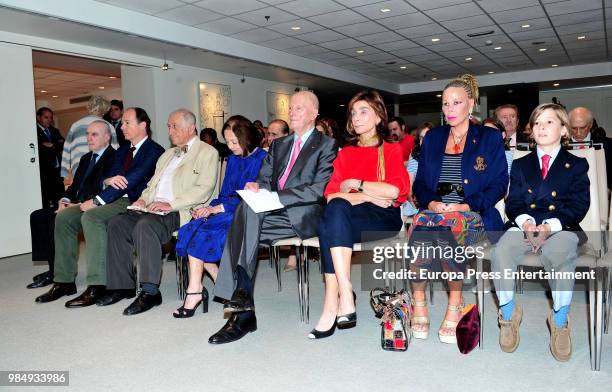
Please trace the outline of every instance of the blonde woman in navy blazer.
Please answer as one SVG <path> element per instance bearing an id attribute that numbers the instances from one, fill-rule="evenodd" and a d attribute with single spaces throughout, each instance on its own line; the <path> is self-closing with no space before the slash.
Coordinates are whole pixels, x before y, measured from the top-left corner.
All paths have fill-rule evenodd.
<path id="1" fill-rule="evenodd" d="M 503 230 L 503 222 L 494 205 L 505 196 L 508 184 L 508 174 L 502 137 L 499 131 L 471 123 L 471 114 L 478 99 L 478 87 L 473 75 L 464 75 L 447 84 L 443 92 L 442 101 L 442 109 L 448 125 L 432 129 L 426 135 L 421 146 L 419 166 L 413 187 L 413 192 L 422 211 L 415 216 L 412 240 L 423 233 L 417 224 L 420 217 L 427 219 L 434 216 L 440 217 L 453 212 L 459 212 L 473 221 L 483 222 L 486 232 L 499 231 Z M 445 343 L 456 343 L 455 328 L 461 316 L 463 300 L 461 293 L 462 280 L 448 280 L 450 290 L 449 301 L 444 320 L 438 332 L 440 340 Z M 415 314 L 412 321 L 414 337 L 424 339 L 428 337 L 429 325 L 424 280 L 412 279 L 412 286 Z M 457 260 L 443 260 L 441 268 L 447 270 L 465 272 L 465 264 Z M 420 267 L 428 269 L 427 264 L 432 260 L 418 260 Z M 434 226 L 434 231 L 438 228 L 442 231 L 449 228 Z M 460 158 L 460 173 L 456 169 Z M 444 170 L 443 162 L 447 163 Z"/>

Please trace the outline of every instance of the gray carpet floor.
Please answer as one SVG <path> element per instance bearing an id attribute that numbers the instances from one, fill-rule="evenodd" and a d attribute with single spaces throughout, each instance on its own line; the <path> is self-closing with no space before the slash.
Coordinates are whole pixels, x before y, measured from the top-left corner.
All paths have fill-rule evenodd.
<path id="1" fill-rule="evenodd" d="M 440 285 L 435 294 L 435 304 L 430 308 L 432 329 L 428 340 L 413 340 L 407 352 L 385 352 L 379 347 L 380 327 L 369 306 L 367 292 L 358 292 L 358 326 L 352 330 L 337 331 L 331 338 L 311 342 L 306 336 L 315 323 L 322 306 L 323 285 L 316 264 L 311 269 L 311 325 L 300 322 L 297 304 L 296 272 L 283 273 L 283 292 L 277 291 L 274 273 L 265 260 L 260 261 L 255 292 L 259 329 L 238 342 L 220 346 L 208 345 L 207 338 L 224 324 L 221 304 L 212 302 L 208 314 L 197 313 L 192 319 L 174 319 L 171 314 L 180 304 L 176 292 L 174 263 L 165 263 L 162 283 L 163 305 L 143 314 L 127 317 L 121 311 L 130 303 L 125 300 L 113 306 L 70 309 L 64 307 L 65 298 L 46 304 L 35 304 L 33 299 L 49 288 L 26 290 L 25 286 L 33 275 L 47 268 L 34 264 L 28 255 L 0 259 L 0 370 L 69 370 L 70 387 L 19 387 L 12 390 L 75 391 L 419 391 L 612 391 L 612 335 L 604 335 L 601 372 L 591 372 L 589 359 L 586 292 L 575 292 L 572 309 L 574 357 L 567 363 L 557 363 L 548 351 L 549 335 L 545 320 L 550 304 L 544 291 L 527 291 L 517 298 L 525 308 L 520 347 L 513 355 L 501 352 L 498 345 L 495 302 L 492 295 L 486 295 L 484 346 L 467 355 L 462 355 L 455 346 L 440 343 L 435 335 L 447 302 Z M 353 266 L 353 282 L 359 288 L 359 264 Z M 86 287 L 82 273 L 77 280 L 79 294 Z M 466 302 L 475 302 L 475 296 L 466 288 Z"/>

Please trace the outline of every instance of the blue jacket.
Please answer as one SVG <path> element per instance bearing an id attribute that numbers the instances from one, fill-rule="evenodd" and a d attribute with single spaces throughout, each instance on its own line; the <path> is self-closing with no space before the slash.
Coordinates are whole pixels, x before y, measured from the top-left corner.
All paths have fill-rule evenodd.
<path id="1" fill-rule="evenodd" d="M 505 196 L 508 185 L 508 172 L 501 133 L 491 128 L 470 124 L 467 135 L 462 160 L 462 170 L 463 186 L 465 194 L 464 199 L 472 211 L 479 213 L 482 218 L 486 231 L 501 231 L 503 227 L 503 222 L 499 212 L 494 208 L 495 204 Z M 416 197 L 421 209 L 426 209 L 431 201 L 441 201 L 441 197 L 436 192 L 442 166 L 442 161 L 450 130 L 450 126 L 442 126 L 430 130 L 426 135 L 422 143 L 418 170 L 413 186 L 413 192 Z"/>
<path id="2" fill-rule="evenodd" d="M 520 214 L 528 214 L 533 217 L 538 225 L 545 219 L 558 218 L 564 230 L 575 231 L 582 231 L 579 224 L 585 216 L 589 208 L 590 198 L 588 171 L 589 166 L 586 159 L 575 156 L 562 148 L 553 162 L 545 179 L 543 180 L 536 150 L 525 156 L 514 161 L 512 165 L 510 187 L 506 203 L 506 213 L 509 219 L 507 226 L 516 226 L 514 221 Z"/>
<path id="3" fill-rule="evenodd" d="M 105 178 L 109 178 L 118 175 L 123 175 L 127 180 L 129 186 L 125 189 L 116 189 L 110 186 L 106 187 L 102 192 L 97 195 L 106 203 L 110 203 L 127 194 L 130 201 L 133 202 L 137 200 L 146 186 L 148 182 L 154 174 L 157 160 L 164 152 L 164 148 L 149 137 L 145 141 L 138 150 L 128 168 L 127 174 L 122 173 L 123 165 L 127 155 L 130 152 L 131 144 L 127 144 L 121 147 L 116 151 L 113 164 Z"/>

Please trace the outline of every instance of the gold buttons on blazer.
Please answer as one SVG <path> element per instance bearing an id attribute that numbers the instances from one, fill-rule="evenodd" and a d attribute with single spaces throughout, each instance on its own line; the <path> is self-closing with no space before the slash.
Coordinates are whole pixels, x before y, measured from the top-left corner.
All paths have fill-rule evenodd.
<path id="1" fill-rule="evenodd" d="M 464 181 L 464 184 L 468 184 L 469 183 L 468 179 L 464 179 L 463 183 Z"/>
<path id="2" fill-rule="evenodd" d="M 550 211 L 554 211 L 556 209 L 554 205 L 550 204 L 552 205 L 549 205 L 548 210 Z"/>
<path id="3" fill-rule="evenodd" d="M 552 197 L 556 197 L 557 196 L 557 192 L 556 191 L 552 191 L 551 193 Z"/>
<path id="4" fill-rule="evenodd" d="M 536 208 L 536 204 L 531 204 L 530 207 L 531 209 L 535 209 Z"/>
<path id="5" fill-rule="evenodd" d="M 570 164 L 569 163 L 565 163 L 565 168 L 570 168 Z"/>
<path id="6" fill-rule="evenodd" d="M 529 187 L 527 191 L 529 192 L 527 193 L 532 193 L 532 189 L 530 188 Z"/>

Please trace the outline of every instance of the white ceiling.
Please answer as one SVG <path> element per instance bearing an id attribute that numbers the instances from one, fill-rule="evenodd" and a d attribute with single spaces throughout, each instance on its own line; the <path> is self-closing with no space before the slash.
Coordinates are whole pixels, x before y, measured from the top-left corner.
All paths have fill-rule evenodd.
<path id="1" fill-rule="evenodd" d="M 463 72 L 481 74 L 538 69 L 548 67 L 609 61 L 612 47 L 612 0 L 393 0 L 387 1 L 365 0 L 204 0 L 200 1 L 178 0 L 96 0 L 100 2 L 145 14 L 326 63 L 341 68 L 396 83 L 408 83 L 455 76 Z M 489 35 L 471 38 L 467 35 L 476 33 L 493 32 Z"/>

